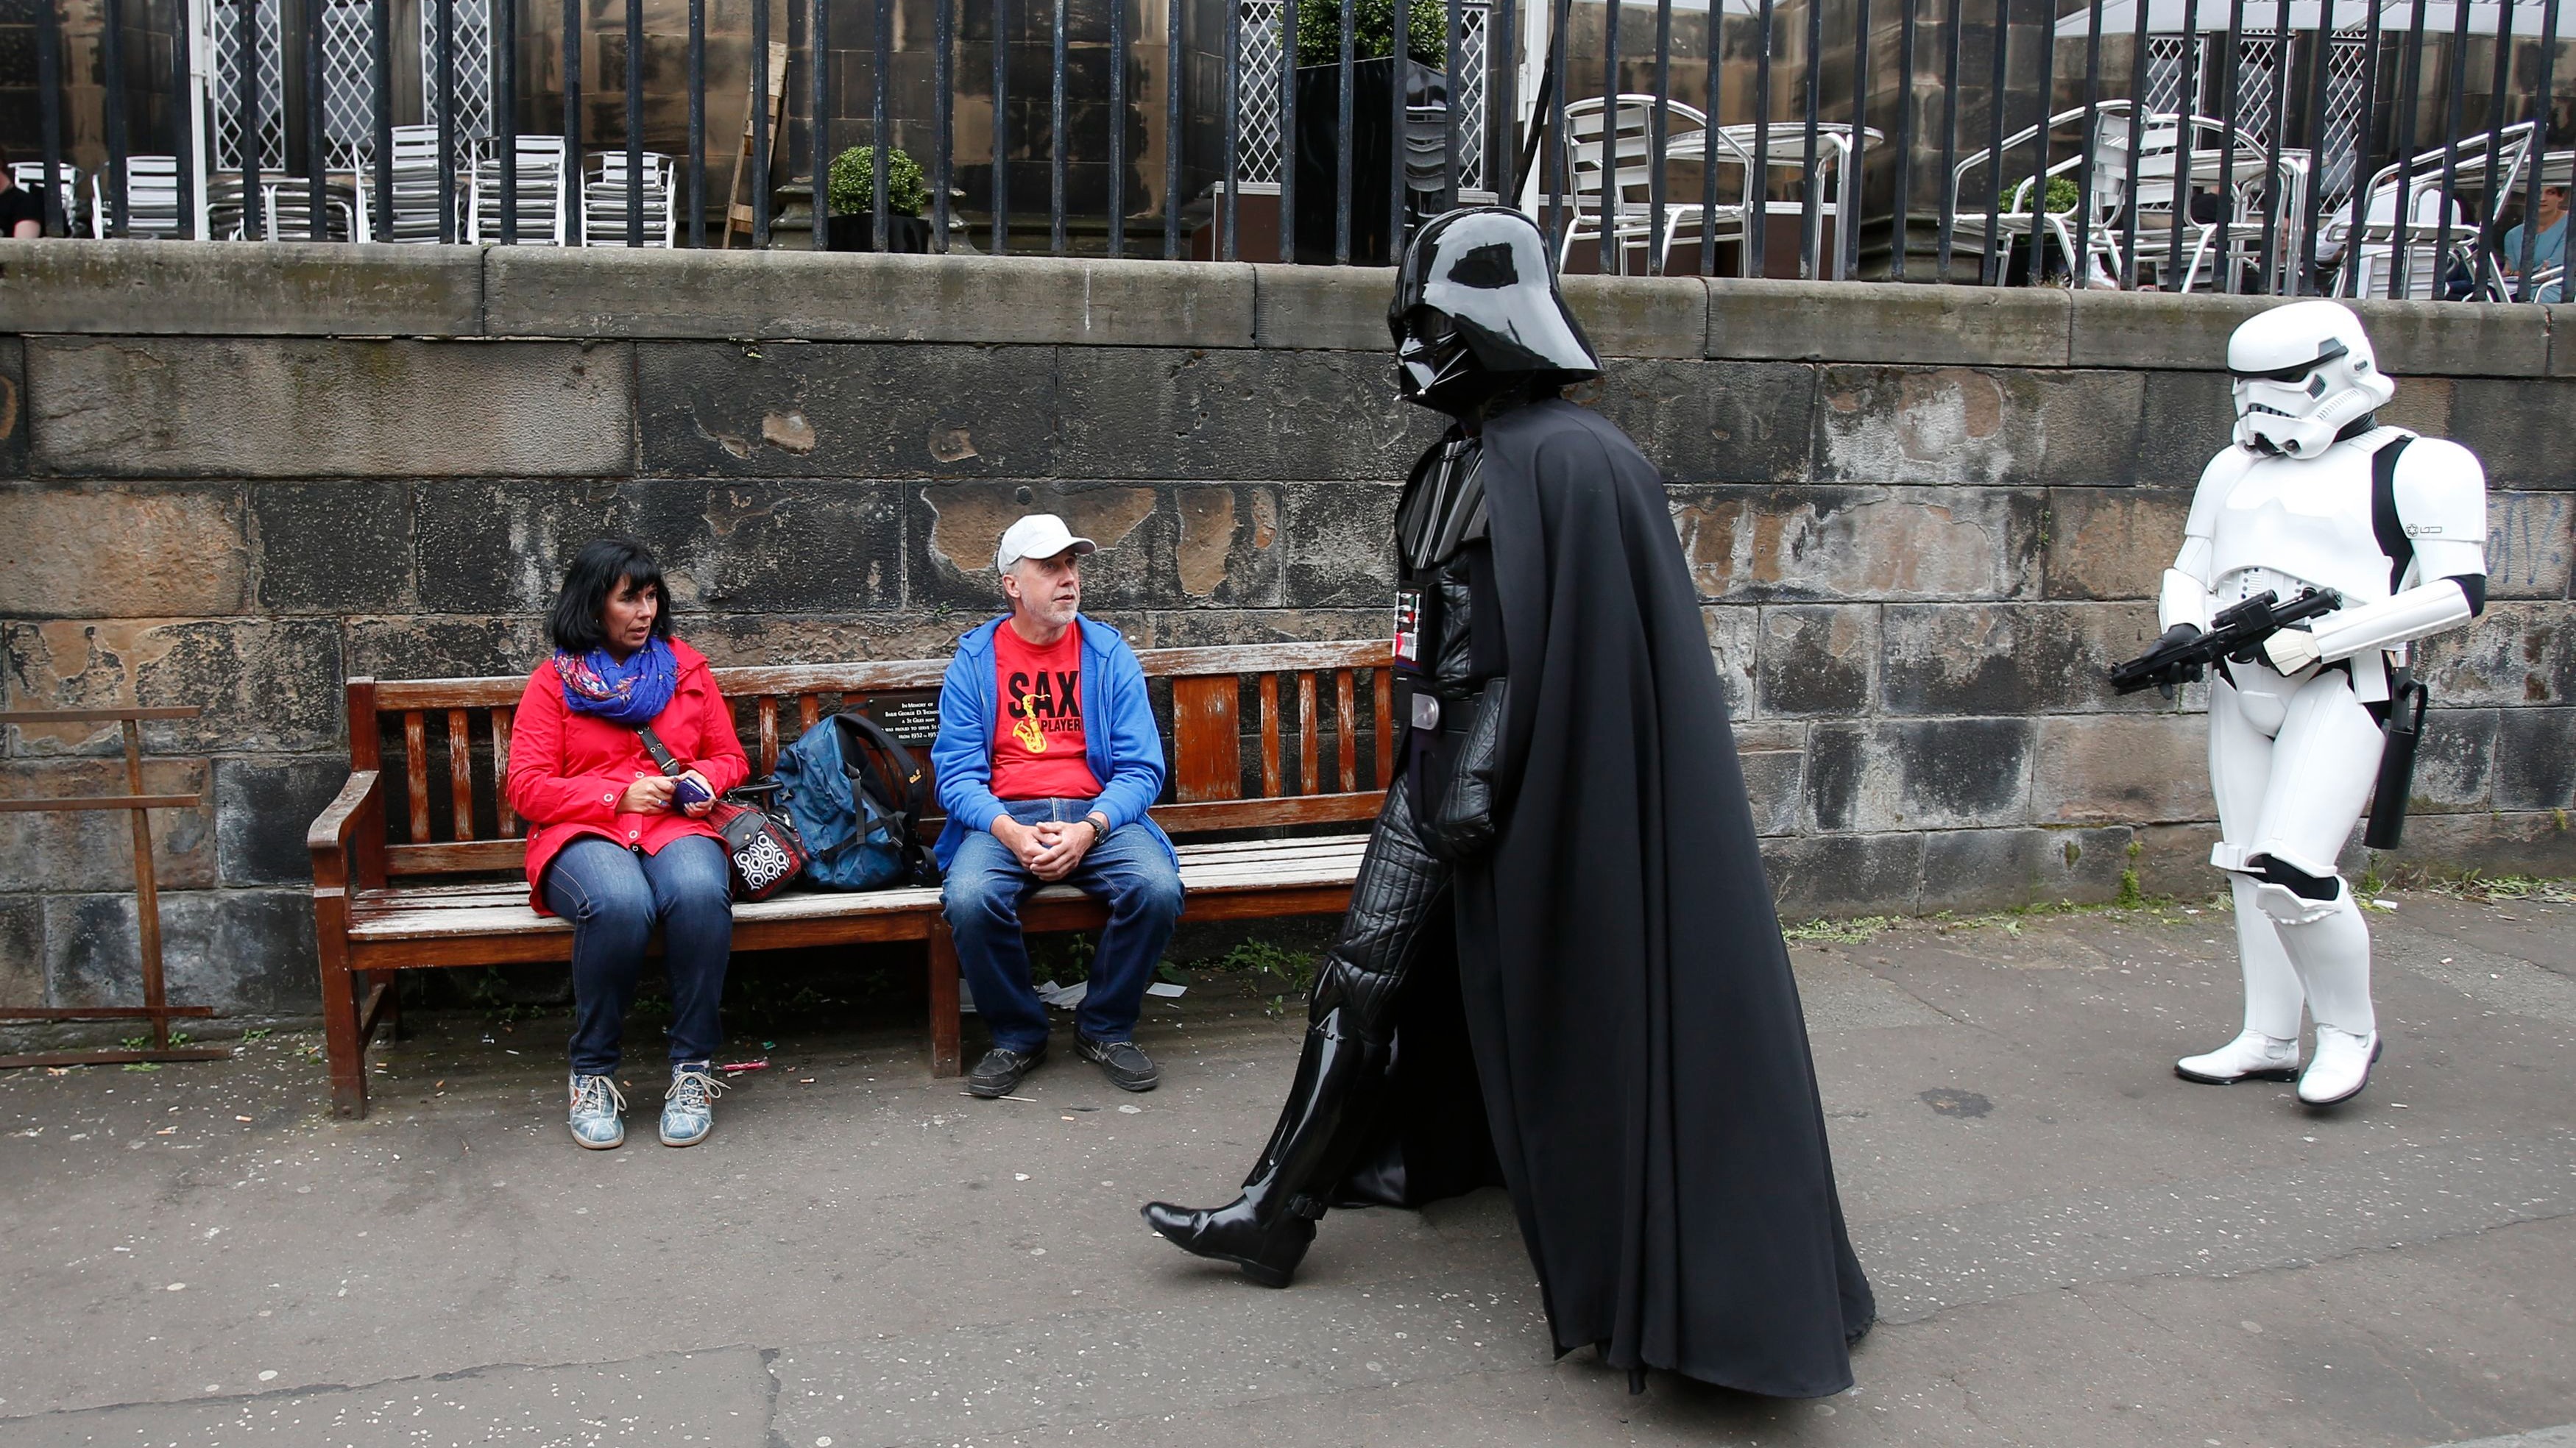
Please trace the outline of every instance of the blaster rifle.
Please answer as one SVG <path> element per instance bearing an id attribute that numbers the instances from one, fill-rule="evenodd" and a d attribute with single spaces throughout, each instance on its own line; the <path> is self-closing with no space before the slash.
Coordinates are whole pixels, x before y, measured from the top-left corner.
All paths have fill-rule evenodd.
<path id="1" fill-rule="evenodd" d="M 2341 608 L 2343 596 L 2333 589 L 2306 589 L 2286 605 L 2280 604 L 2275 591 L 2267 590 L 2217 614 L 2207 631 L 2158 646 L 2143 656 L 2113 666 L 2109 676 L 2116 692 L 2126 695 L 2155 685 L 2169 691 L 2176 682 L 2200 677 L 2201 669 L 2225 659 L 2245 664 L 2258 660 L 2263 642 L 2285 627 Z"/>

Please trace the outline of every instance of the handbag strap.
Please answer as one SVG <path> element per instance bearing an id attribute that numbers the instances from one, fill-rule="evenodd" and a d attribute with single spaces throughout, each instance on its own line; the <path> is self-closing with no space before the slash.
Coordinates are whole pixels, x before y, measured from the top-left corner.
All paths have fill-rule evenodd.
<path id="1" fill-rule="evenodd" d="M 662 774 L 675 779 L 688 771 L 672 754 L 650 725 L 635 726 L 642 743 Z"/>

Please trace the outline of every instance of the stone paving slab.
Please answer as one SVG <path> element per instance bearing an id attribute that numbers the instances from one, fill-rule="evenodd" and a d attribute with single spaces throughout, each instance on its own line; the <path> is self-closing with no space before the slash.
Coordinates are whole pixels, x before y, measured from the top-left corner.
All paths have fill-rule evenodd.
<path id="1" fill-rule="evenodd" d="M 2576 906 L 2402 896 L 2373 918 L 2390 1057 L 2354 1108 L 2312 1114 L 2279 1087 L 2193 1088 L 2170 1076 L 2171 1057 L 2224 1035 L 2235 1018 L 2232 922 L 2222 911 L 2095 912 L 1825 932 L 1794 949 L 1848 1213 L 1886 1318 L 1855 1355 L 1856 1389 L 1813 1404 L 1753 1399 L 1658 1374 L 1640 1398 L 1585 1353 L 1554 1360 L 1507 1201 L 1491 1190 L 1425 1210 L 1335 1213 L 1292 1291 L 1266 1292 L 1150 1238 L 1133 1214 L 1144 1197 L 1222 1197 L 1261 1144 L 1297 1044 L 1298 1020 L 1220 977 L 1151 1012 L 1140 1037 L 1167 1067 L 1163 1091 L 1131 1099 L 1065 1056 L 1030 1078 L 1024 1102 L 978 1103 L 927 1077 L 908 1030 L 786 1036 L 723 1103 L 719 1135 L 687 1153 L 651 1143 L 654 1043 L 637 1037 L 628 1148 L 582 1154 L 560 1135 L 560 1023 L 431 1014 L 411 1041 L 378 1050 L 377 1114 L 335 1123 L 309 1038 L 269 1037 L 222 1066 L 0 1075 L 0 1311 L 44 1329 L 0 1336 L 0 1444 L 133 1443 L 1367 1444 L 1611 1443 L 2421 1445 L 2484 1438 L 2535 1448 L 2576 1417 L 2576 971 Z"/>

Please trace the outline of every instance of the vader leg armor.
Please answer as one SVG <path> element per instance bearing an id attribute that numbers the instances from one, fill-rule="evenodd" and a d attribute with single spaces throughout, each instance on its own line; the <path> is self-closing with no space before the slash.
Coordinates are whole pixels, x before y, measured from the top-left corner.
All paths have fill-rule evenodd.
<path id="1" fill-rule="evenodd" d="M 2311 300 L 2268 311 L 2241 326 L 2228 349 L 2238 417 L 2234 444 L 2211 461 L 2199 482 L 2181 551 L 2166 575 L 2159 610 L 2168 638 L 2197 634 L 2221 610 L 2266 591 L 2282 598 L 2329 589 L 2341 602 L 2312 625 L 2281 629 L 2221 667 L 2211 686 L 2210 769 L 2223 835 L 2211 859 L 2231 880 L 2245 992 L 2242 1034 L 2217 1050 L 2177 1061 L 2177 1074 L 2202 1082 L 2297 1078 L 2302 1101 L 2326 1106 L 2360 1093 L 2381 1048 L 2370 994 L 2368 928 L 2336 862 L 2374 789 L 2404 791 L 2405 780 L 2382 781 L 2382 719 L 2412 686 L 2403 670 L 2411 641 L 2467 623 L 2484 608 L 2484 477 L 2475 457 L 2455 444 L 2376 426 L 2372 411 L 2394 394 L 2356 317 L 2337 303 Z M 2302 1006 L 2316 1026 L 2316 1049 L 2301 1073 L 2297 1040 Z M 2403 809 L 2403 798 L 2382 798 L 2374 810 Z"/>

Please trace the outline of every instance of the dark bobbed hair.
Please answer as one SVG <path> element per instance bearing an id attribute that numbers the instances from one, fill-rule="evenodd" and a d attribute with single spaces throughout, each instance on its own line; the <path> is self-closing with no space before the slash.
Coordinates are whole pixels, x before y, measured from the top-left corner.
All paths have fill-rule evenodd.
<path id="1" fill-rule="evenodd" d="M 548 618 L 548 635 L 555 648 L 578 655 L 602 646 L 607 639 L 601 623 L 605 604 L 623 579 L 654 590 L 658 603 L 652 633 L 667 642 L 672 636 L 672 606 L 670 593 L 656 558 L 642 542 L 628 537 L 605 537 L 586 544 L 574 557 Z"/>

